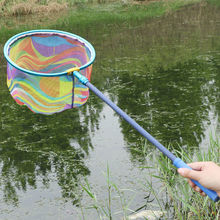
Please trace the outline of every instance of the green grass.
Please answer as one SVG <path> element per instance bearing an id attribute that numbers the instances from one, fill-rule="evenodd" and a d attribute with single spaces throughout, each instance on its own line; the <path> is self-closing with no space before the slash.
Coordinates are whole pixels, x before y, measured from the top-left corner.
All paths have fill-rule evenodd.
<path id="1" fill-rule="evenodd" d="M 36 14 L 40 15 L 44 14 L 51 15 L 55 12 L 59 12 L 62 18 L 66 14 L 71 17 L 71 22 L 72 24 L 88 22 L 93 22 L 95 18 L 95 21 L 100 20 L 100 22 L 111 21 L 117 20 L 119 22 L 127 20 L 139 20 L 151 17 L 155 17 L 160 16 L 171 11 L 176 10 L 186 5 L 193 4 L 199 2 L 205 1 L 219 6 L 220 2 L 217 0 L 157 0 L 150 2 L 146 1 L 130 0 L 125 1 L 119 0 L 106 1 L 104 0 L 52 0 L 48 1 L 40 0 L 42 1 L 34 0 L 29 1 L 23 0 L 0 0 L 0 17 L 3 18 L 6 16 L 20 16 Z M 148 4 L 140 4 L 140 2 L 145 2 Z"/>
<path id="2" fill-rule="evenodd" d="M 162 219 L 180 219 L 189 220 L 187 219 L 196 220 L 216 220 L 220 219 L 220 202 L 215 203 L 208 198 L 200 196 L 200 194 L 193 191 L 186 180 L 178 174 L 176 169 L 168 159 L 161 154 L 159 156 L 155 154 L 154 156 L 148 154 L 146 161 L 151 160 L 151 164 L 155 164 L 153 170 L 152 167 L 145 166 L 139 167 L 147 171 L 146 181 L 142 183 L 146 193 L 149 193 L 154 199 L 154 204 L 147 204 L 149 209 L 156 210 L 160 210 L 164 215 Z M 121 188 L 111 181 L 111 175 L 108 167 L 107 166 L 106 183 L 106 194 L 108 195 L 106 201 L 101 201 L 97 197 L 89 183 L 87 181 L 85 186 L 82 186 L 83 190 L 88 194 L 91 199 L 88 206 L 82 208 L 83 210 L 90 209 L 95 209 L 97 213 L 97 219 L 118 219 L 110 207 L 118 198 L 120 201 L 121 206 L 117 213 L 120 213 L 124 220 L 129 219 L 129 215 L 134 212 L 130 206 L 131 200 L 125 197 Z M 169 149 L 172 151 L 182 159 L 187 162 L 196 161 L 212 161 L 220 164 L 220 139 L 210 136 L 210 144 L 207 150 L 207 152 L 195 151 L 194 155 L 190 154 L 183 150 L 179 150 Z M 160 188 L 154 186 L 155 181 L 162 183 Z M 167 195 L 165 200 L 163 194 Z M 133 190 L 134 198 L 136 193 Z M 142 208 L 136 212 L 143 210 Z"/>
<path id="3" fill-rule="evenodd" d="M 218 0 L 207 0 L 208 3 L 215 5 L 219 7 L 220 7 L 220 1 Z"/>
<path id="4" fill-rule="evenodd" d="M 132 22 L 138 23 L 145 19 L 155 18 L 163 15 L 172 11 L 177 10 L 186 5 L 196 3 L 202 0 L 189 0 L 187 1 L 178 0 L 174 1 L 163 1 L 153 2 L 146 5 L 130 4 L 122 4 L 121 2 L 117 2 L 109 4 L 101 5 L 96 5 L 92 7 L 89 7 L 83 4 L 78 10 L 59 20 L 57 26 L 76 26 L 80 25 L 89 27 L 91 26 L 107 24 L 110 25 L 110 24 L 131 25 L 131 21 Z"/>
<path id="5" fill-rule="evenodd" d="M 57 24 L 57 19 L 55 19 L 56 22 L 51 22 L 54 24 L 61 27 L 65 24 L 65 27 L 70 25 L 73 26 L 81 25 L 82 26 L 89 26 L 94 24 L 98 24 L 115 23 L 121 24 L 121 22 L 127 23 L 131 21 L 135 21 L 138 22 L 144 19 L 157 17 L 178 9 L 184 6 L 203 1 L 201 0 L 185 0 L 165 1 L 163 0 L 150 3 L 146 5 L 136 4 L 130 3 L 134 1 L 128 1 L 128 3 L 123 3 L 122 1 L 118 1 L 102 4 L 88 4 L 88 1 L 84 1 L 80 0 L 77 2 L 81 4 L 74 4 L 74 6 L 69 3 L 73 1 L 67 1 L 57 1 L 60 6 L 62 2 L 68 4 L 67 10 L 61 12 L 56 16 L 60 17 Z M 21 4 L 21 9 L 17 9 L 18 11 L 14 13 L 17 17 L 18 15 L 24 16 L 26 11 L 28 15 L 33 14 L 32 8 L 36 8 L 34 6 L 27 10 Z M 41 12 L 39 11 L 37 19 L 39 20 L 41 16 L 42 23 L 42 27 L 45 26 L 44 17 L 48 15 L 54 16 L 50 13 L 50 9 L 48 7 L 48 13 L 44 11 Z M 8 8 L 9 12 L 13 10 L 10 6 L 13 1 L 3 1 L 6 2 L 3 7 Z M 36 1 L 32 1 L 32 3 L 28 3 L 28 5 L 32 4 L 37 5 Z M 26 4 L 25 1 L 15 1 L 17 2 L 21 2 Z M 11 20 L 13 20 L 9 18 L 5 20 Z M 46 27 L 50 24 L 46 23 Z M 37 4 L 41 7 L 40 3 Z M 3 16 L 1 20 L 4 20 Z M 28 21 L 26 18 L 27 23 L 28 25 Z M 7 9 L 4 10 L 7 11 Z"/>
<path id="6" fill-rule="evenodd" d="M 189 186 L 187 181 L 177 174 L 176 169 L 172 166 L 171 162 L 167 160 L 168 159 L 162 156 L 159 162 L 159 172 L 166 191 L 167 191 L 171 201 L 170 206 L 173 206 L 174 217 L 178 219 L 216 219 L 216 220 L 220 218 L 220 214 L 219 210 L 220 206 L 220 202 L 216 203 L 212 202 L 208 197 L 201 197 L 199 193 L 195 193 Z M 196 151 L 194 155 L 188 154 L 184 150 L 178 151 L 174 150 L 174 154 L 179 156 L 183 160 L 188 162 L 195 161 L 212 161 L 218 163 L 220 162 L 220 139 L 216 138 L 214 140 L 212 136 L 210 136 L 210 143 L 209 147 L 206 152 Z"/>
<path id="7" fill-rule="evenodd" d="M 106 191 L 107 197 L 106 201 L 104 201 L 98 198 L 95 192 L 95 191 L 86 179 L 85 183 L 86 184 L 82 186 L 82 188 L 86 194 L 87 194 L 91 201 L 86 207 L 82 207 L 82 213 L 83 219 L 87 219 L 85 217 L 87 210 L 91 210 L 92 209 L 96 211 L 97 217 L 96 219 L 102 220 L 105 219 L 111 220 L 114 219 L 119 219 L 115 216 L 123 216 L 123 219 L 126 220 L 128 215 L 127 213 L 131 211 L 129 209 L 128 207 L 130 203 L 130 199 L 124 197 L 124 191 L 131 191 L 133 190 L 125 189 L 120 189 L 116 184 L 111 181 L 111 177 L 110 172 L 108 165 L 107 164 L 106 180 L 107 184 L 106 185 Z M 116 213 L 112 211 L 112 205 L 117 199 L 120 206 L 120 207 Z"/>
<path id="8" fill-rule="evenodd" d="M 178 10 L 185 5 L 200 2 L 200 0 L 194 0 L 186 1 L 158 2 L 152 3 L 148 5 L 137 5 L 123 4 L 119 2 L 101 5 L 95 5 L 89 8 L 84 2 L 78 1 L 82 4 L 78 4 L 77 8 L 67 14 L 65 18 L 61 18 L 57 21 L 50 24 L 45 24 L 43 19 L 41 24 L 18 24 L 10 19 L 8 19 L 6 25 L 0 25 L 0 43 L 4 43 L 7 39 L 17 33 L 31 29 L 46 28 L 63 29 L 67 30 L 71 28 L 78 27 L 84 29 L 88 28 L 92 26 L 99 27 L 108 28 L 108 25 L 115 24 L 113 25 L 122 24 L 127 26 L 134 22 L 138 23 L 145 19 L 149 19 L 161 16 L 174 10 Z M 162 156 L 161 156 L 160 160 L 153 162 L 155 163 L 159 161 L 158 167 L 153 168 L 158 171 L 158 175 L 151 174 L 151 179 L 158 179 L 163 185 L 159 192 L 166 191 L 168 195 L 170 203 L 168 209 L 172 206 L 172 213 L 169 214 L 178 219 L 216 219 L 220 218 L 219 207 L 220 209 L 220 204 L 211 202 L 208 198 L 204 198 L 193 192 L 186 181 L 177 174 L 176 170 L 168 159 Z M 99 219 L 113 219 L 112 205 L 115 199 L 113 194 L 116 194 L 121 204 L 121 212 L 124 218 L 127 218 L 130 208 L 129 209 L 130 200 L 124 197 L 123 190 L 111 181 L 110 172 L 107 167 L 107 180 L 106 189 L 108 197 L 105 203 L 99 200 L 88 182 L 82 187 L 91 199 L 91 203 L 88 208 L 95 209 Z M 220 145 L 219 140 L 216 140 L 210 137 L 210 146 L 207 153 L 203 153 L 197 152 L 194 157 L 193 161 L 211 160 L 220 163 Z M 160 209 L 164 207 L 158 194 L 154 189 L 151 181 L 146 181 L 144 187 L 146 187 L 146 191 L 150 191 L 154 196 Z M 190 162 L 192 157 L 184 151 L 174 151 L 174 153 L 179 155 L 185 161 Z M 216 5 L 220 5 L 220 0 L 207 0 L 207 2 L 212 3 Z"/>

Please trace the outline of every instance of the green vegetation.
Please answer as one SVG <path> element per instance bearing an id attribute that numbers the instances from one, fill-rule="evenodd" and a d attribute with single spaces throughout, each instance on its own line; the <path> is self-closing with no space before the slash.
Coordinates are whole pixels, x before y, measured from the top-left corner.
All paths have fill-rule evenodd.
<path id="1" fill-rule="evenodd" d="M 207 0 L 207 2 L 213 4 L 214 5 L 218 5 L 216 6 L 220 7 L 220 1 L 218 0 Z"/>
<path id="2" fill-rule="evenodd" d="M 29 0 L 31 1 L 23 0 L 1 0 L 0 3 L 0 15 L 12 15 L 16 16 L 23 15 L 27 15 L 39 13 L 43 13 L 60 12 L 69 8 L 73 9 L 74 8 L 85 7 L 89 4 L 89 7 L 98 5 L 104 7 L 104 9 L 106 5 L 110 5 L 113 3 L 125 5 L 140 5 L 144 7 L 153 4 L 159 4 L 163 3 L 168 5 L 166 6 L 170 8 L 171 9 L 177 7 L 179 7 L 179 5 L 183 5 L 198 2 L 202 0 L 175 0 L 177 1 L 157 0 L 152 1 L 146 0 L 113 0 L 109 1 L 103 0 L 39 0 Z"/>
<path id="3" fill-rule="evenodd" d="M 0 0 L 0 17 L 11 16 L 38 15 L 51 16 L 55 13 L 61 17 L 65 14 L 71 15 L 71 18 L 78 18 L 72 23 L 79 22 L 77 23 L 85 22 L 85 19 L 90 21 L 91 23 L 95 20 L 100 20 L 101 23 L 107 20 L 118 21 L 118 22 L 138 19 L 139 20 L 148 17 L 155 17 L 160 16 L 165 13 L 169 13 L 170 11 L 175 10 L 186 5 L 193 4 L 199 2 L 206 1 L 210 3 L 218 5 L 220 4 L 218 0 L 155 0 L 151 1 L 147 0 L 112 0 L 108 1 L 104 0 L 29 0 L 31 1 L 23 0 Z M 83 12 L 83 19 L 81 16 Z"/>
<path id="4" fill-rule="evenodd" d="M 131 201 L 124 197 L 123 193 L 125 190 L 115 185 L 111 180 L 110 172 L 108 166 L 107 168 L 106 183 L 107 181 L 106 192 L 109 195 L 106 200 L 101 202 L 88 182 L 83 187 L 84 191 L 88 194 L 92 201 L 88 204 L 87 208 L 96 210 L 98 219 L 117 219 L 116 215 L 123 216 L 124 220 L 128 219 L 131 214 L 137 213 L 142 211 L 142 209 L 150 208 L 155 214 L 159 213 L 163 215 L 163 219 L 190 219 L 195 220 L 199 219 L 218 220 L 220 217 L 219 207 L 220 209 L 220 202 L 216 203 L 212 202 L 208 197 L 204 198 L 199 193 L 195 193 L 190 187 L 187 181 L 177 174 L 176 168 L 172 165 L 171 161 L 166 158 L 162 154 L 158 155 L 154 153 L 146 156 L 146 166 L 139 167 L 142 169 L 146 169 L 149 177 L 146 177 L 146 182 L 142 184 L 146 191 L 153 199 L 155 203 L 149 203 L 144 206 L 139 208 L 136 212 L 129 207 Z M 194 155 L 188 154 L 185 149 L 180 150 L 170 149 L 172 151 L 182 159 L 189 162 L 194 161 L 212 161 L 220 164 L 220 139 L 210 136 L 210 144 L 208 148 L 202 152 L 196 151 Z M 110 204 L 117 200 L 120 200 L 121 206 L 119 211 L 115 214 L 111 212 Z M 153 185 L 158 180 L 163 183 L 159 191 Z M 133 198 L 135 198 L 135 191 L 127 189 L 126 190 L 133 193 Z M 84 209 L 82 214 L 86 214 L 86 209 Z M 167 195 L 163 198 L 162 194 Z M 149 159 L 151 164 L 149 167 Z"/>
<path id="5" fill-rule="evenodd" d="M 193 192 L 190 188 L 187 181 L 184 181 L 182 177 L 180 177 L 172 167 L 171 162 L 166 159 L 163 155 L 159 161 L 159 167 L 160 179 L 164 184 L 164 189 L 166 189 L 168 194 L 170 198 L 170 206 L 172 206 L 175 219 L 216 219 L 216 220 L 220 218 L 219 207 L 220 209 L 220 203 L 215 203 L 211 201 L 208 197 L 206 198 L 201 197 L 198 193 Z M 195 155 L 188 154 L 186 150 L 182 150 L 178 151 L 174 149 L 171 149 L 185 161 L 191 162 L 193 157 L 193 161 L 212 161 L 220 164 L 220 138 L 214 138 L 210 135 L 210 144 L 206 150 L 202 151 L 195 151 Z"/>
<path id="6" fill-rule="evenodd" d="M 132 4 L 123 4 L 119 2 L 103 5 L 96 5 L 92 7 L 83 7 L 75 13 L 73 13 L 69 16 L 65 18 L 63 22 L 64 24 L 73 25 L 81 24 L 86 25 L 96 24 L 116 23 L 120 24 L 124 22 L 126 25 L 132 21 L 139 22 L 144 19 L 149 18 L 157 17 L 165 14 L 173 10 L 176 10 L 185 5 L 198 2 L 200 0 L 181 1 L 176 1 L 159 1 L 150 3 L 146 5 Z"/>
<path id="7" fill-rule="evenodd" d="M 2 55 L 3 45 L 10 37 L 25 30 L 36 29 L 58 29 L 77 33 L 83 36 L 81 33 L 88 32 L 88 28 L 94 32 L 101 30 L 104 32 L 109 30 L 110 25 L 115 26 L 120 25 L 121 28 L 126 27 L 126 28 L 133 24 L 138 24 L 148 18 L 148 19 L 164 15 L 165 14 L 189 4 L 200 2 L 201 0 L 186 0 L 164 1 L 166 0 L 158 1 L 151 1 L 147 4 L 134 4 L 134 1 L 111 1 L 107 3 L 104 1 L 68 1 L 70 0 L 62 1 L 36 1 L 38 0 L 28 1 L 22 0 L 12 1 L 0 0 L 0 55 Z M 12 12 L 15 6 L 17 11 Z M 96 34 L 96 38 L 98 38 L 99 34 Z"/>
<path id="8" fill-rule="evenodd" d="M 155 18 L 179 9 L 184 6 L 204 1 L 202 0 L 174 0 L 136 1 L 132 0 L 124 1 L 117 0 L 119 1 L 91 0 L 78 0 L 74 1 L 66 0 L 46 0 L 42 1 L 34 0 L 30 1 L 22 0 L 13 0 L 8 1 L 4 0 L 0 0 L 0 43 L 5 41 L 8 37 L 20 32 L 30 29 L 48 28 L 55 29 L 63 29 L 67 30 L 72 27 L 84 29 L 96 26 L 104 28 L 108 28 L 108 25 L 112 24 L 116 25 L 118 24 L 128 26 L 132 23 L 139 23 L 146 19 Z M 211 3 L 219 4 L 218 0 L 206 0 Z"/>
<path id="9" fill-rule="evenodd" d="M 177 148 L 170 149 L 186 161 L 209 160 L 220 162 L 220 142 L 212 138 L 208 152 L 204 153 L 197 152 L 198 145 L 204 132 L 201 122 L 208 117 L 207 106 L 204 107 L 204 95 L 199 93 L 205 92 L 206 105 L 217 103 L 215 110 L 219 116 L 219 80 L 218 74 L 219 68 L 217 55 L 206 51 L 212 51 L 211 45 L 219 51 L 219 40 L 206 37 L 218 33 L 213 31 L 214 27 L 208 24 L 204 27 L 195 28 L 191 34 L 182 32 L 179 38 L 173 35 L 172 28 L 178 29 L 177 23 L 170 23 L 177 17 L 171 17 L 171 21 L 150 23 L 145 29 L 136 28 L 142 21 L 164 15 L 185 5 L 202 1 L 196 0 L 157 1 L 146 4 L 121 1 L 106 3 L 100 0 L 96 2 L 92 1 L 32 1 L 35 7 L 38 2 L 45 16 L 37 15 L 37 9 L 13 9 L 15 1 L 0 1 L 0 6 L 4 6 L 1 12 L 6 18 L 0 17 L 0 50 L 7 39 L 16 33 L 31 29 L 48 28 L 69 31 L 84 36 L 89 36 L 89 40 L 99 51 L 96 62 L 93 81 L 98 88 L 105 87 L 112 97 L 117 97 L 120 107 L 130 113 L 153 134 L 163 133 L 160 138 L 168 142 L 175 142 L 179 137 L 184 139 L 183 145 L 189 146 L 187 153 Z M 73 203 L 77 204 L 80 200 L 82 189 L 88 194 L 92 201 L 88 206 L 97 212 L 99 219 L 114 219 L 113 205 L 116 199 L 120 200 L 120 214 L 126 219 L 133 210 L 128 209 L 132 199 L 125 198 L 124 194 L 125 190 L 112 183 L 109 169 L 107 169 L 107 198 L 106 202 L 101 201 L 96 195 L 93 188 L 87 183 L 81 187 L 83 177 L 87 177 L 90 172 L 84 160 L 92 146 L 87 125 L 88 121 L 92 128 L 99 126 L 99 114 L 102 110 L 103 103 L 92 95 L 84 110 L 80 110 L 85 120 L 80 124 L 80 113 L 74 110 L 55 115 L 46 121 L 44 116 L 34 115 L 25 108 L 16 105 L 8 93 L 5 83 L 6 75 L 0 74 L 2 88 L 0 95 L 2 101 L 1 124 L 1 155 L 0 159 L 4 165 L 1 180 L 4 187 L 5 201 L 18 203 L 17 188 L 26 191 L 28 185 L 33 188 L 37 187 L 37 176 L 41 174 L 43 183 L 46 187 L 50 183 L 49 174 L 52 172 L 56 173 L 63 197 L 72 199 Z M 121 122 L 121 128 L 125 138 L 130 145 L 131 160 L 138 160 L 150 176 L 151 182 L 148 177 L 143 185 L 145 191 L 155 198 L 157 208 L 165 212 L 167 206 L 167 216 L 179 219 L 219 219 L 219 203 L 215 204 L 208 199 L 203 198 L 193 192 L 183 178 L 177 175 L 176 170 L 166 158 L 159 156 L 160 162 L 158 167 L 158 155 L 148 154 L 153 148 L 146 143 L 141 150 L 143 140 L 140 135 L 132 134 L 127 123 Z M 156 179 L 163 183 L 159 194 L 152 188 L 152 182 Z M 69 141 L 74 133 L 75 142 L 80 143 L 82 150 L 69 145 Z M 58 7 L 61 3 L 65 3 L 61 13 L 52 12 L 52 3 Z M 5 73 L 5 61 L 0 51 L 1 72 Z M 171 104 L 166 108 L 167 97 L 162 95 L 168 90 L 168 97 L 172 97 Z M 201 47 L 197 40 L 204 31 L 204 37 Z M 168 196 L 167 202 L 160 199 L 163 192 Z M 151 103 L 149 109 L 136 103 Z M 192 14 L 193 10 L 184 16 L 199 16 L 199 13 Z M 198 18 L 199 21 L 208 19 L 210 14 L 204 13 L 207 17 Z M 206 0 L 217 5 L 219 0 Z M 107 83 L 102 83 L 102 78 L 108 79 Z M 172 47 L 171 40 L 178 44 Z M 55 19 L 66 13 L 64 18 Z M 66 6 L 71 8 L 72 12 L 66 10 Z M 148 98 L 147 91 L 153 91 Z M 150 117 L 152 124 L 146 123 Z M 136 99 L 137 95 L 142 93 L 141 97 Z M 179 82 L 174 76 L 179 75 Z M 166 85 L 166 78 L 171 80 Z M 145 77 L 146 84 L 141 77 Z M 213 80 L 214 84 L 207 84 Z M 74 165 L 71 161 L 78 161 Z M 146 162 L 151 159 L 150 165 Z M 190 131 L 194 130 L 196 136 Z M 130 101 L 125 103 L 125 98 Z M 185 108 L 186 102 L 189 107 Z M 160 125 L 171 125 L 166 127 Z M 71 119 L 72 124 L 68 125 Z M 13 133 L 13 137 L 8 136 Z"/>
<path id="10" fill-rule="evenodd" d="M 143 4 L 143 1 L 111 1 L 107 3 L 104 1 L 85 1 L 81 0 L 75 1 L 66 0 L 60 1 L 43 1 L 31 0 L 33 1 L 18 0 L 8 1 L 4 0 L 0 0 L 0 48 L 1 52 L 3 47 L 1 43 L 3 43 L 12 36 L 23 31 L 33 29 L 58 29 L 67 31 L 78 30 L 79 34 L 88 30 L 86 29 L 92 29 L 96 31 L 101 28 L 104 31 L 109 29 L 109 25 L 119 25 L 123 28 L 129 26 L 133 23 L 139 24 L 146 19 L 158 17 L 180 8 L 186 5 L 201 2 L 201 0 L 181 0 L 169 1 L 165 0 L 151 1 L 147 4 Z M 99 38 L 99 35 L 95 36 Z"/>

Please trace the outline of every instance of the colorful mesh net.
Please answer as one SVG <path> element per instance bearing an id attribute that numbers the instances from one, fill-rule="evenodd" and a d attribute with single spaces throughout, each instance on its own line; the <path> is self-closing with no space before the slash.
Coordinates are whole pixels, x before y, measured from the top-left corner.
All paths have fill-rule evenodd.
<path id="1" fill-rule="evenodd" d="M 38 31 L 32 31 L 21 33 L 9 39 L 4 48 L 4 54 L 8 62 L 7 69 L 7 84 L 10 92 L 15 101 L 21 105 L 25 105 L 34 112 L 45 114 L 52 114 L 56 112 L 60 112 L 71 108 L 78 107 L 86 103 L 89 95 L 89 90 L 86 86 L 79 82 L 77 78 L 70 74 L 68 70 L 75 67 L 79 68 L 81 74 L 90 80 L 92 69 L 92 64 L 95 58 L 95 52 L 93 46 L 81 37 L 66 32 L 47 30 L 40 30 Z"/>

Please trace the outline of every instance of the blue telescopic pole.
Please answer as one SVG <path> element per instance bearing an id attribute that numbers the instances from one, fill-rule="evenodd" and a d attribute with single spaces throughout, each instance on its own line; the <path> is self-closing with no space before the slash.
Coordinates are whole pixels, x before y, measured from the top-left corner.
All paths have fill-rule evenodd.
<path id="1" fill-rule="evenodd" d="M 144 129 L 138 124 L 129 116 L 123 111 L 115 104 L 101 93 L 98 89 L 89 82 L 87 82 L 86 86 L 90 89 L 100 98 L 107 104 L 117 113 L 132 126 L 141 134 L 154 145 L 166 156 L 172 161 L 174 161 L 176 158 L 171 152 L 160 143 L 153 137 Z"/>
<path id="2" fill-rule="evenodd" d="M 89 82 L 89 80 L 78 72 L 74 71 L 73 73 L 75 77 L 77 77 L 79 81 L 85 85 L 91 90 L 101 99 L 107 104 L 117 113 L 123 118 L 131 125 L 141 134 L 148 140 L 156 147 L 166 156 L 172 161 L 174 166 L 178 168 L 185 168 L 192 169 L 192 168 L 188 166 L 185 162 L 175 156 L 166 148 L 152 136 L 138 124 L 123 111 L 115 104 L 110 100 L 93 85 Z M 215 202 L 216 202 L 220 199 L 215 191 L 208 189 L 204 187 L 198 182 L 194 180 L 192 180 L 192 181 Z"/>

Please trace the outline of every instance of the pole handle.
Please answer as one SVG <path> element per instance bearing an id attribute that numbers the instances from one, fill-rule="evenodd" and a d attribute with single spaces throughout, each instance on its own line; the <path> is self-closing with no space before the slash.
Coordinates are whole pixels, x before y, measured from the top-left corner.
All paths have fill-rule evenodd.
<path id="1" fill-rule="evenodd" d="M 199 182 L 192 179 L 190 180 L 197 185 L 203 192 L 205 192 L 206 195 L 215 202 L 216 202 L 220 199 L 218 195 L 215 191 L 208 189 L 202 186 Z M 173 165 L 177 167 L 178 168 L 187 168 L 192 170 L 192 168 L 190 167 L 184 162 L 179 158 L 177 158 L 173 161 Z"/>

